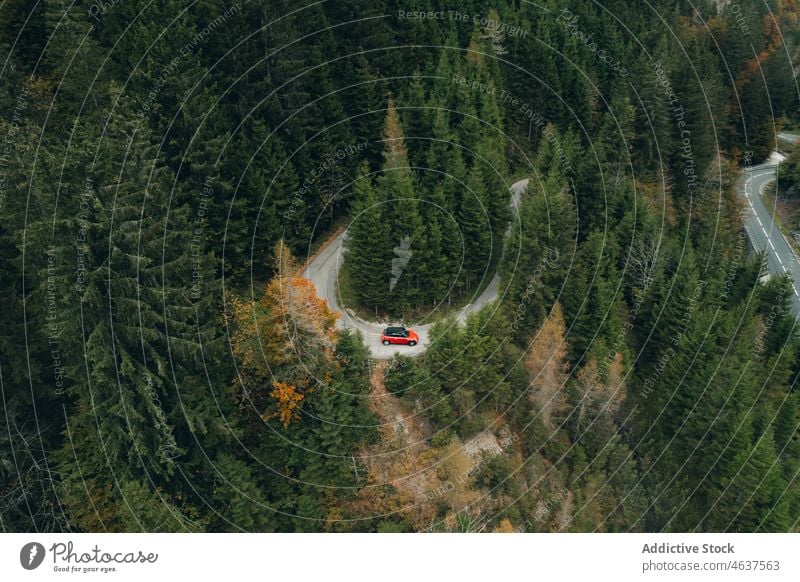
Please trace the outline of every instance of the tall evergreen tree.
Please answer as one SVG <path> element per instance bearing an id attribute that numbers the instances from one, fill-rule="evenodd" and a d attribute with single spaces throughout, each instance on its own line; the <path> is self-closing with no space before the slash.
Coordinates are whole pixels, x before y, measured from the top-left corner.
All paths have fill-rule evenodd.
<path id="1" fill-rule="evenodd" d="M 348 276 L 360 303 L 371 310 L 385 309 L 389 295 L 391 271 L 391 246 L 387 224 L 385 205 L 379 203 L 366 166 L 362 165 L 363 176 L 355 182 L 352 208 L 352 220 L 347 232 L 345 263 Z"/>
<path id="2" fill-rule="evenodd" d="M 420 293 L 420 287 L 428 282 L 420 280 L 420 260 L 416 255 L 423 245 L 424 233 L 419 208 L 419 195 L 415 189 L 414 178 L 409 165 L 403 132 L 398 113 L 393 101 L 390 100 L 383 132 L 384 154 L 383 170 L 377 182 L 379 196 L 386 208 L 386 225 L 392 257 L 388 303 L 392 311 L 400 314 L 417 303 Z"/>

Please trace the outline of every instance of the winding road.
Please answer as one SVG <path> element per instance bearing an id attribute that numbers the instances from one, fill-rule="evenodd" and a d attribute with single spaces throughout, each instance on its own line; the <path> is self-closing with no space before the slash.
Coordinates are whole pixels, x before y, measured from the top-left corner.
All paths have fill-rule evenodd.
<path id="1" fill-rule="evenodd" d="M 766 251 L 768 274 L 773 275 L 790 274 L 793 283 L 792 310 L 800 317 L 800 261 L 778 227 L 773 215 L 764 203 L 762 196 L 767 185 L 776 179 L 776 168 L 785 157 L 775 152 L 766 163 L 748 168 L 742 172 L 737 183 L 737 191 L 748 202 L 749 212 L 744 224 L 751 242 L 757 251 Z M 393 322 L 371 322 L 360 318 L 341 305 L 337 281 L 343 258 L 343 248 L 347 233 L 346 229 L 328 243 L 305 267 L 302 275 L 315 285 L 318 296 L 326 300 L 330 308 L 342 314 L 336 325 L 343 329 L 358 329 L 374 358 L 387 359 L 397 354 L 416 355 L 423 353 L 429 345 L 431 323 L 416 325 L 412 328 L 418 333 L 420 341 L 417 346 L 381 345 L 380 338 L 382 330 Z M 499 277 L 497 273 L 479 295 L 457 313 L 456 320 L 462 323 L 470 313 L 475 313 L 498 297 Z M 516 214 L 521 196 L 527 188 L 528 179 L 522 179 L 511 185 L 511 206 Z M 781 142 L 793 145 L 800 145 L 800 136 L 782 133 L 778 137 Z"/>
<path id="2" fill-rule="evenodd" d="M 776 179 L 776 169 L 784 157 L 776 151 L 766 163 L 746 169 L 741 175 L 737 184 L 738 193 L 746 199 L 749 209 L 745 224 L 750 240 L 757 251 L 766 251 L 767 263 L 767 270 L 770 276 L 788 274 L 792 277 L 793 292 L 791 300 L 792 309 L 796 316 L 800 316 L 800 292 L 798 291 L 800 282 L 800 261 L 778 226 L 772 213 L 764 203 L 763 194 L 767 185 Z M 788 134 L 779 134 L 779 140 L 796 145 L 800 140 L 800 136 Z"/>
<path id="3" fill-rule="evenodd" d="M 360 331 L 373 357 L 380 359 L 388 359 L 396 354 L 409 355 L 418 355 L 426 350 L 430 341 L 429 332 L 432 324 L 413 325 L 413 329 L 418 333 L 420 342 L 415 346 L 392 345 L 384 346 L 380 341 L 380 336 L 383 329 L 392 322 L 373 322 L 365 321 L 341 306 L 337 282 L 338 276 L 343 260 L 343 246 L 347 233 L 346 229 L 326 245 L 307 265 L 302 276 L 308 279 L 315 285 L 318 296 L 326 300 L 330 309 L 337 311 L 341 314 L 336 326 L 343 329 L 356 329 Z M 496 273 L 490 282 L 477 297 L 459 311 L 455 318 L 462 323 L 469 314 L 476 312 L 497 298 L 500 278 Z M 527 188 L 528 179 L 523 179 L 511 185 L 511 206 L 516 215 L 521 196 Z"/>

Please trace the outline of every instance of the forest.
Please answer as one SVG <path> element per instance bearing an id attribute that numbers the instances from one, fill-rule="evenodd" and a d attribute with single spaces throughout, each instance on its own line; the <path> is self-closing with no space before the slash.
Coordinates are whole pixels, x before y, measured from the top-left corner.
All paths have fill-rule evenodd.
<path id="1" fill-rule="evenodd" d="M 764 255 L 749 249 L 736 179 L 778 148 L 777 132 L 800 125 L 799 0 L 604 0 L 458 0 L 327 1 L 237 0 L 225 2 L 17 0 L 0 6 L 0 399 L 0 532 L 800 532 L 800 345 L 789 277 L 763 277 Z M 340 289 L 354 313 L 380 321 L 405 321 L 435 311 L 428 349 L 420 355 L 376 359 L 359 331 L 348 329 L 303 274 L 306 263 L 347 228 Z M 500 279 L 498 300 L 458 322 L 454 314 L 486 286 L 496 272 Z M 529 184 L 515 206 L 509 187 L 524 178 Z M 799 176 L 796 153 L 783 181 Z"/>

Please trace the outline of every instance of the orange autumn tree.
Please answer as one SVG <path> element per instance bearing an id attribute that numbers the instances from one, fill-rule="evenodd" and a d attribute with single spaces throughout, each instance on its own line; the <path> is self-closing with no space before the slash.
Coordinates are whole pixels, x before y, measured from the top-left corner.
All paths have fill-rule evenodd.
<path id="1" fill-rule="evenodd" d="M 565 339 L 566 327 L 560 303 L 555 303 L 551 313 L 537 333 L 525 358 L 525 363 L 531 377 L 529 398 L 541 416 L 543 425 L 552 432 L 567 407 L 565 386 L 569 377 L 569 367 L 567 359 L 568 346 Z"/>
<path id="2" fill-rule="evenodd" d="M 299 275 L 299 267 L 284 243 L 280 240 L 275 249 L 275 276 L 267 285 L 263 297 L 253 301 L 231 298 L 229 312 L 232 325 L 231 347 L 237 362 L 240 407 L 251 406 L 265 421 L 277 417 L 285 427 L 299 418 L 304 400 L 320 383 L 328 383 L 336 366 L 334 350 L 337 341 L 336 322 L 338 314 L 329 309 L 325 300 L 318 298 L 312 283 Z"/>
<path id="3" fill-rule="evenodd" d="M 797 0 L 778 0 L 775 5 L 775 10 L 769 12 L 762 17 L 762 35 L 766 42 L 765 47 L 745 63 L 744 70 L 740 72 L 736 80 L 737 94 L 741 94 L 744 88 L 751 82 L 760 78 L 763 73 L 763 64 L 776 53 L 780 50 L 783 44 L 784 34 L 797 30 L 800 19 L 800 5 Z"/>
<path id="4" fill-rule="evenodd" d="M 273 389 L 269 394 L 277 400 L 278 412 L 270 416 L 262 416 L 265 420 L 271 417 L 278 416 L 284 427 L 288 427 L 292 420 L 299 419 L 299 409 L 304 398 L 304 394 L 298 391 L 297 388 L 289 384 L 277 381 L 272 381 Z"/>

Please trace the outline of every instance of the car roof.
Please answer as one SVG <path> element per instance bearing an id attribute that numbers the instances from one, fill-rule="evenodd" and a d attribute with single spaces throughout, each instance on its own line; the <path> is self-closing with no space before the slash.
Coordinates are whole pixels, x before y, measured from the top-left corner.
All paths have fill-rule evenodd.
<path id="1" fill-rule="evenodd" d="M 401 326 L 389 326 L 391 327 L 387 327 L 384 331 L 384 333 L 394 333 L 399 332 L 406 331 L 406 328 Z"/>

